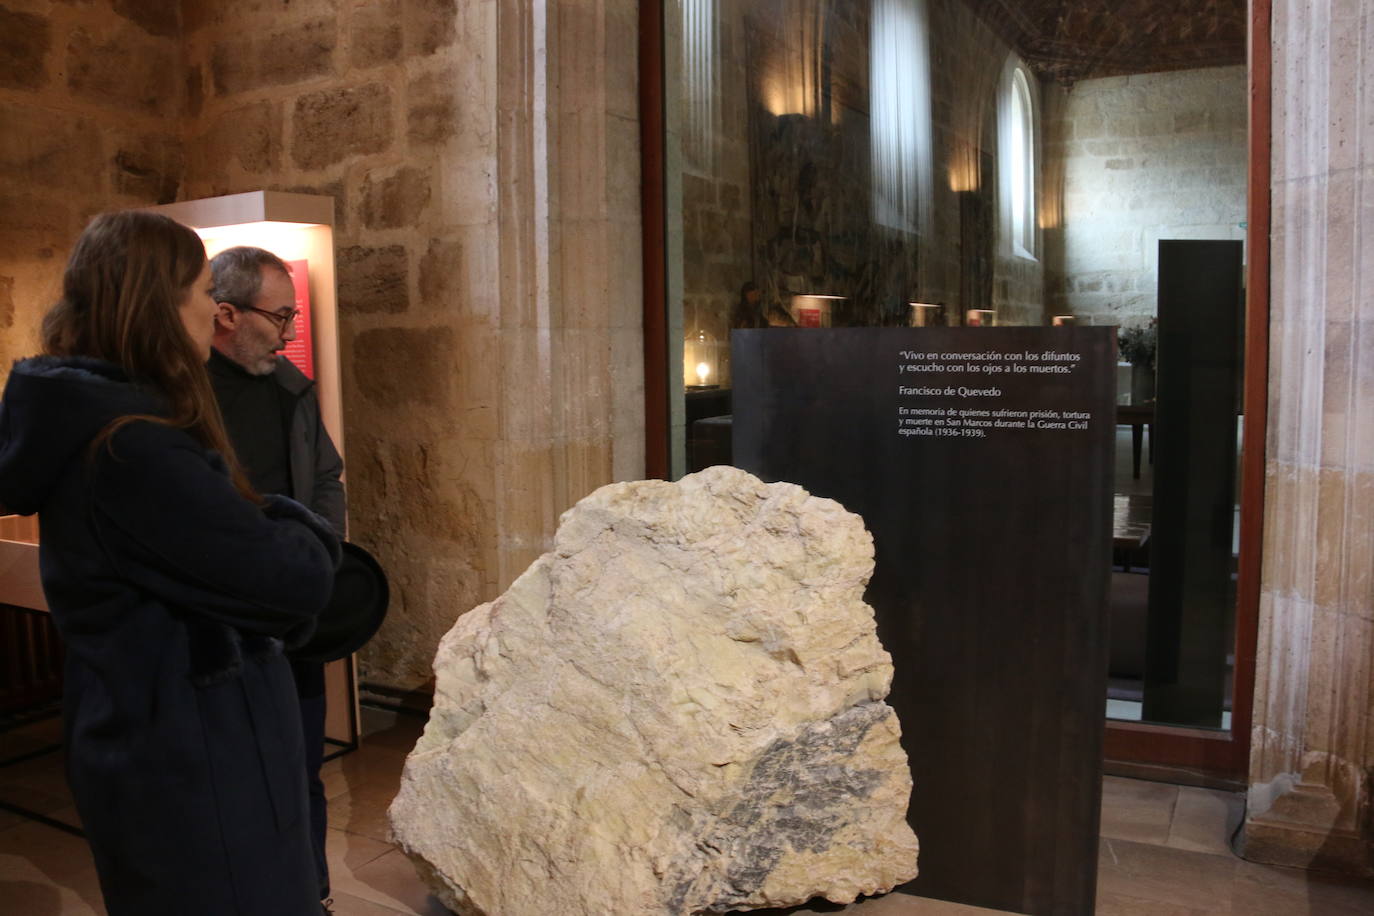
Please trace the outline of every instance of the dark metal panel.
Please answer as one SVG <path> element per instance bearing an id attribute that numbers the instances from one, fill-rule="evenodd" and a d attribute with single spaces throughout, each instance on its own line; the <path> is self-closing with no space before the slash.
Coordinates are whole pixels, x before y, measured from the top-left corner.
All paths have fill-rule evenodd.
<path id="1" fill-rule="evenodd" d="M 1242 284 L 1242 242 L 1163 240 L 1159 242 L 1158 356 L 1157 361 L 1154 486 L 1151 567 L 1143 716 L 1146 721 L 1221 728 L 1228 663 L 1230 622 L 1235 606 L 1233 574 L 1233 523 L 1236 501 L 1237 419 L 1240 407 Z"/>
<path id="2" fill-rule="evenodd" d="M 1091 913 L 1095 892 L 1106 665 L 1106 612 L 1111 543 L 1115 344 L 1113 328 L 775 329 L 733 332 L 735 463 L 767 480 L 789 480 L 861 514 L 875 539 L 876 570 L 867 595 L 896 671 L 890 701 L 899 713 L 916 784 L 909 816 L 921 842 L 921 873 L 910 889 L 924 895 L 1023 913 Z M 1088 413 L 1085 430 L 970 426 L 956 413 L 965 408 Z M 1077 355 L 1067 372 L 1025 372 L 1047 351 Z M 901 435 L 903 409 L 921 408 L 931 433 Z M 1037 354 L 1037 359 L 950 360 L 954 353 Z M 969 365 L 997 365 L 1003 372 L 968 371 Z M 959 388 L 998 394 L 960 396 Z"/>

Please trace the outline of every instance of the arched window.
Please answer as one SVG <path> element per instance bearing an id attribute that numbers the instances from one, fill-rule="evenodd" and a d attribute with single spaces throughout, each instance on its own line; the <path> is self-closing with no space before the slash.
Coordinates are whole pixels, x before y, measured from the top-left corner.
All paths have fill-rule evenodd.
<path id="1" fill-rule="evenodd" d="M 1011 254 L 1026 258 L 1037 257 L 1036 234 L 1036 101 L 1025 66 L 1013 56 L 1008 60 L 1001 83 L 999 110 L 999 160 L 1002 233 Z"/>

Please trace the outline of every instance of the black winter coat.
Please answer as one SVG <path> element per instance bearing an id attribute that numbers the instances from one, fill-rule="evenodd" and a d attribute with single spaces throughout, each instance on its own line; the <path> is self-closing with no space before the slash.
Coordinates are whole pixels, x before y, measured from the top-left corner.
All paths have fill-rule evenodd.
<path id="1" fill-rule="evenodd" d="M 330 593 L 339 546 L 323 521 L 293 501 L 274 496 L 264 510 L 243 499 L 232 487 L 219 456 L 202 448 L 185 432 L 142 420 L 125 426 L 104 446 L 90 450 L 91 440 L 116 416 L 160 412 L 160 398 L 130 382 L 119 368 L 95 360 L 40 357 L 15 364 L 0 407 L 0 502 L 11 511 L 39 514 L 41 580 L 55 622 L 67 645 L 64 710 L 69 779 L 95 858 L 110 915 L 211 914 L 302 916 L 319 911 L 309 839 L 299 711 L 282 643 L 305 639 Z"/>

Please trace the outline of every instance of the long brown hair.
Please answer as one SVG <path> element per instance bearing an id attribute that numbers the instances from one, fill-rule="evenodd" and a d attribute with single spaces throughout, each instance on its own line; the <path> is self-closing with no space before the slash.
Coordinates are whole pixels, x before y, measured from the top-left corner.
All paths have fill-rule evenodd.
<path id="1" fill-rule="evenodd" d="M 118 365 L 135 381 L 158 391 L 168 402 L 167 415 L 129 415 L 117 418 L 103 430 L 92 445 L 97 448 L 127 423 L 144 420 L 184 429 L 204 447 L 220 451 L 229 467 L 234 485 L 247 499 L 259 500 L 241 469 L 230 445 L 203 360 L 181 321 L 179 307 L 207 261 L 203 243 L 191 229 L 165 216 L 137 210 L 103 214 L 93 219 L 78 239 L 64 272 L 62 299 L 47 312 L 42 323 L 42 347 L 48 355 L 93 357 Z"/>

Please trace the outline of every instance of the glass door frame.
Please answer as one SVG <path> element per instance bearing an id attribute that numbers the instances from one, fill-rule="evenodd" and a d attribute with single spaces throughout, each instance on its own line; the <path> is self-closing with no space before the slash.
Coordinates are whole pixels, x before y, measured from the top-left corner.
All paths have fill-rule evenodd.
<path id="1" fill-rule="evenodd" d="M 1249 99 L 1246 302 L 1243 441 L 1233 700 L 1229 732 L 1107 720 L 1104 753 L 1108 771 L 1154 774 L 1176 781 L 1220 780 L 1232 784 L 1245 782 L 1249 767 L 1261 582 L 1268 389 L 1271 200 L 1272 0 L 1250 0 L 1247 79 Z M 643 282 L 645 477 L 667 479 L 669 475 L 669 345 L 666 309 L 667 297 L 664 103 L 665 99 L 664 3 L 646 0 L 639 7 L 639 97 L 643 231 Z"/>

